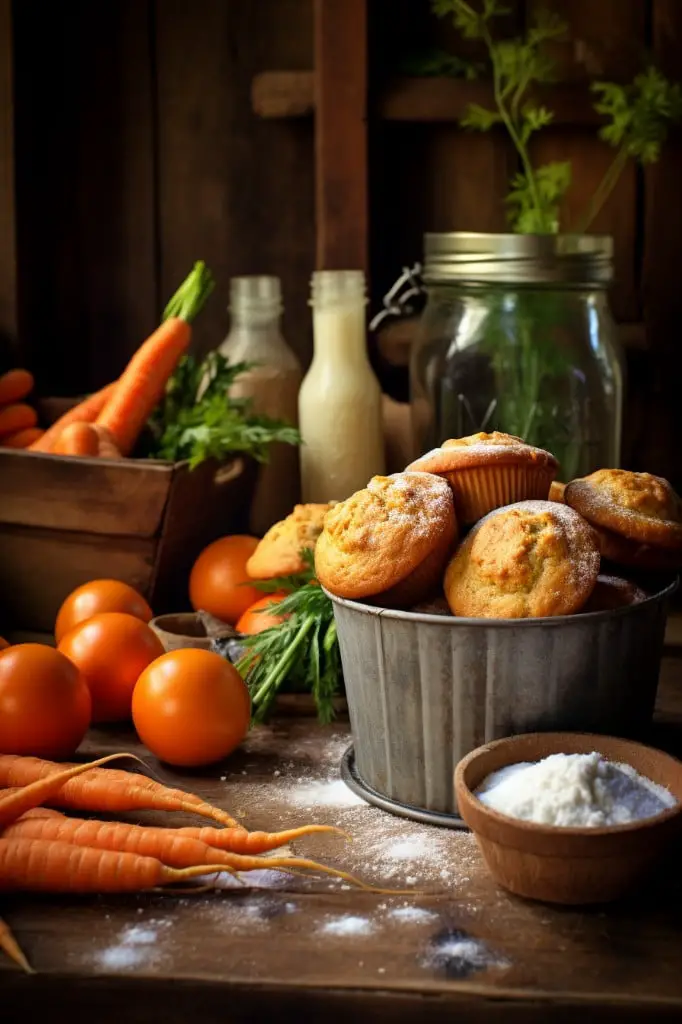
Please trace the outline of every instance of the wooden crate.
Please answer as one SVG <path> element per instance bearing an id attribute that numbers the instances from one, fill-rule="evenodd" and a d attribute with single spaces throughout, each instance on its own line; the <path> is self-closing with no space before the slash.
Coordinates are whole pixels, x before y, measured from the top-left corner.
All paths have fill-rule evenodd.
<path id="1" fill-rule="evenodd" d="M 115 578 L 130 583 L 145 595 L 157 614 L 188 607 L 187 578 L 194 560 L 205 545 L 225 534 L 246 531 L 257 466 L 248 458 L 239 456 L 223 464 L 207 462 L 190 471 L 186 463 L 128 459 L 118 462 L 56 456 L 0 448 L 0 630 L 52 631 L 56 614 L 64 597 L 75 587 L 93 578 Z"/>

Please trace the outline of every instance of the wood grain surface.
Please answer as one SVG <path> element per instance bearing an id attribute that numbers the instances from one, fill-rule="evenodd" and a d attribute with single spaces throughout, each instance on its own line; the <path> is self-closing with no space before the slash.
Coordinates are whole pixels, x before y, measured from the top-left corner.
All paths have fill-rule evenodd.
<path id="1" fill-rule="evenodd" d="M 284 878 L 267 871 L 255 878 L 261 890 L 227 888 L 198 895 L 153 894 L 121 899 L 52 899 L 18 896 L 1 898 L 0 910 L 40 973 L 28 978 L 1 961 L 2 1022 L 31 1020 L 41 1010 L 58 1005 L 62 1020 L 86 1014 L 103 1022 L 184 1022 L 199 1015 L 203 1021 L 252 1022 L 266 1019 L 339 1022 L 354 1014 L 361 1021 L 463 1020 L 472 1021 L 571 1021 L 582 1011 L 593 1021 L 679 1019 L 682 1009 L 679 857 L 639 892 L 618 905 L 589 911 L 556 909 L 509 897 L 491 882 L 471 835 L 415 824 L 345 798 L 337 767 L 349 738 L 344 721 L 325 728 L 304 719 L 281 719 L 253 731 L 240 751 L 223 764 L 198 773 L 176 773 L 145 757 L 159 777 L 192 789 L 233 812 L 251 828 L 281 828 L 313 819 L 339 825 L 352 833 L 353 843 L 320 835 L 295 844 L 295 851 L 353 871 L 374 884 L 422 891 L 413 897 L 373 895 L 328 880 Z M 664 659 L 659 706 L 653 740 L 682 755 L 682 660 Z M 122 749 L 140 750 L 128 732 L 93 732 L 82 752 L 100 754 Z"/>

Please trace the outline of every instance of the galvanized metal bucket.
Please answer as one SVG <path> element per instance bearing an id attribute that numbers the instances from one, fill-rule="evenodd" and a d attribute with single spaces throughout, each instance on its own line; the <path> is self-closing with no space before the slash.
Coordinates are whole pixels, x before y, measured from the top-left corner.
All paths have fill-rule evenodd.
<path id="1" fill-rule="evenodd" d="M 485 742 L 519 733 L 542 731 L 585 731 L 635 737 L 648 727 L 653 713 L 664 638 L 668 599 L 677 587 L 676 581 L 643 602 L 623 608 L 564 617 L 518 620 L 469 619 L 383 609 L 329 595 L 334 605 L 358 773 L 371 787 L 392 800 L 435 812 L 456 813 L 453 783 L 454 767 L 463 756 Z"/>

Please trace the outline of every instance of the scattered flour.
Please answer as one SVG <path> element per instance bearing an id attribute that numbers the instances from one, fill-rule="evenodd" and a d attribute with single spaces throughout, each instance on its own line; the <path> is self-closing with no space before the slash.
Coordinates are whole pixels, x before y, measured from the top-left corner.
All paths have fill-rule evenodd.
<path id="1" fill-rule="evenodd" d="M 638 774 L 631 766 L 607 761 L 595 752 L 588 754 L 553 754 L 536 763 L 524 762 L 508 766 L 488 776 L 476 792 L 480 801 L 500 813 L 510 817 L 558 827 L 600 827 L 625 824 L 652 817 L 676 805 L 677 801 L 669 791 Z"/>
<path id="2" fill-rule="evenodd" d="M 424 966 L 443 971 L 449 979 L 463 979 L 476 972 L 494 967 L 501 968 L 510 966 L 510 962 L 504 957 L 491 950 L 484 942 L 457 929 L 451 929 L 443 933 L 431 942 L 425 961 Z"/>
<path id="3" fill-rule="evenodd" d="M 308 809 L 316 807 L 338 807 L 367 806 L 365 802 L 358 796 L 339 778 L 316 782 L 300 781 L 287 795 L 288 802 L 295 806 Z"/>
<path id="4" fill-rule="evenodd" d="M 95 955 L 94 960 L 98 967 L 114 971 L 125 971 L 148 964 L 157 959 L 158 952 L 156 948 L 160 930 L 170 927 L 172 921 L 164 920 L 153 920 L 144 925 L 129 926 L 122 930 L 116 943 Z"/>
<path id="5" fill-rule="evenodd" d="M 388 917 L 403 923 L 426 923 L 434 921 L 438 918 L 437 914 L 427 909 L 411 905 L 394 908 L 389 912 Z"/>
<path id="6" fill-rule="evenodd" d="M 326 935 L 343 936 L 366 936 L 371 934 L 374 930 L 374 926 L 370 919 L 359 915 L 345 915 L 328 919 L 320 929 L 321 933 Z"/>

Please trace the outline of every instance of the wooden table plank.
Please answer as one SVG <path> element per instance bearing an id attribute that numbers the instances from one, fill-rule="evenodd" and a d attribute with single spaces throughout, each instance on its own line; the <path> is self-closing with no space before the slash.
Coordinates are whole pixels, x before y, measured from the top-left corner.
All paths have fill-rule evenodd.
<path id="1" fill-rule="evenodd" d="M 356 802 L 338 779 L 338 762 L 350 738 L 345 721 L 323 728 L 310 720 L 288 719 L 254 730 L 241 750 L 222 766 L 191 774 L 171 771 L 148 759 L 160 777 L 192 788 L 241 817 L 250 828 L 282 828 L 313 819 L 345 827 L 355 839 L 349 844 L 335 837 L 317 836 L 296 843 L 294 851 L 358 873 L 370 883 L 420 889 L 422 894 L 410 898 L 357 891 L 335 881 L 279 877 L 269 871 L 258 877 L 261 891 L 222 891 L 195 895 L 148 894 L 127 898 L 78 899 L 2 898 L 0 909 L 40 973 L 29 979 L 1 963 L 2 1021 L 26 1020 L 42 1006 L 58 1001 L 62 1011 L 93 1012 L 104 1023 L 126 1017 L 127 1024 L 158 1019 L 181 1022 L 200 1012 L 203 1020 L 255 1021 L 274 1014 L 281 1020 L 296 1006 L 301 1020 L 340 1021 L 355 1011 L 363 1021 L 416 1020 L 418 1014 L 439 1021 L 458 1013 L 482 1021 L 568 1020 L 581 1008 L 589 1010 L 591 1020 L 674 1019 L 682 1013 L 681 936 L 682 887 L 675 861 L 632 898 L 614 907 L 586 911 L 548 907 L 510 897 L 491 882 L 470 834 L 417 825 Z M 682 755 L 682 659 L 664 659 L 657 722 L 651 738 Z M 84 750 L 89 754 L 136 748 L 130 735 L 115 729 L 93 732 Z"/>

